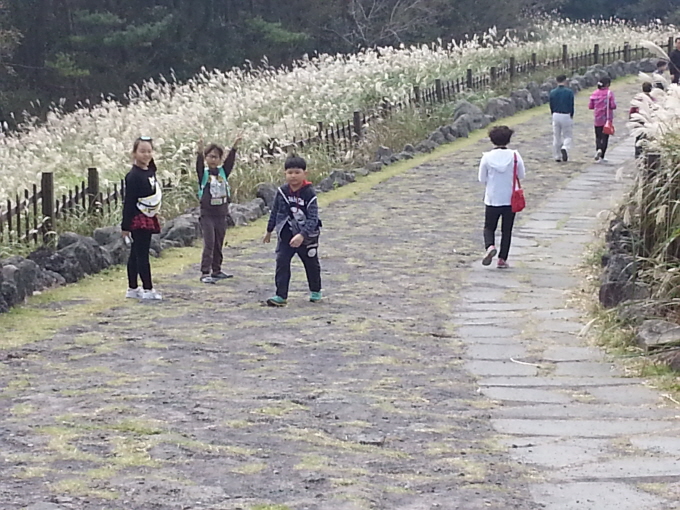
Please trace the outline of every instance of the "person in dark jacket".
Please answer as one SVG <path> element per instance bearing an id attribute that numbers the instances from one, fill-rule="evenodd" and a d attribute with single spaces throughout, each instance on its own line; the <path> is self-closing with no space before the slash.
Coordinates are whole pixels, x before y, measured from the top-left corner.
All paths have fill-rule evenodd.
<path id="1" fill-rule="evenodd" d="M 285 161 L 286 184 L 278 188 L 263 241 L 269 244 L 273 230 L 277 232 L 276 265 L 276 295 L 266 300 L 269 306 L 286 306 L 291 273 L 290 266 L 293 256 L 297 254 L 304 265 L 310 292 L 310 301 L 317 302 L 322 299 L 321 288 L 321 271 L 318 252 L 320 229 L 322 225 L 319 217 L 316 193 L 311 183 L 307 181 L 306 161 L 300 157 L 292 156 Z"/>
<path id="2" fill-rule="evenodd" d="M 123 206 L 123 216 L 121 226 L 122 234 L 127 244 L 132 245 L 127 266 L 128 281 L 129 285 L 126 294 L 126 298 L 139 298 L 147 300 L 161 300 L 162 296 L 153 287 L 149 257 L 149 251 L 152 235 L 160 232 L 160 225 L 157 215 L 160 209 L 162 198 L 162 187 L 156 178 L 156 167 L 153 157 L 153 145 L 150 137 L 141 137 L 134 141 L 132 156 L 134 165 L 125 177 L 125 194 Z M 138 276 L 142 282 L 142 290 L 138 286 Z"/>
<path id="3" fill-rule="evenodd" d="M 672 76 L 672 82 L 676 84 L 680 84 L 680 37 L 675 38 L 675 49 L 671 52 L 670 57 L 670 72 Z"/>
<path id="4" fill-rule="evenodd" d="M 229 278 L 233 276 L 222 271 L 223 253 L 223 245 L 227 227 L 227 219 L 229 215 L 230 190 L 228 178 L 234 166 L 237 147 L 242 139 L 238 136 L 225 160 L 224 149 L 220 146 L 213 143 L 204 148 L 203 141 L 199 142 L 199 149 L 196 162 L 196 169 L 198 180 L 198 195 L 200 202 L 200 221 L 203 238 L 203 249 L 201 263 L 201 282 L 213 284 L 219 280 Z"/>
<path id="5" fill-rule="evenodd" d="M 553 128 L 553 156 L 556 161 L 568 161 L 568 152 L 571 148 L 573 133 L 574 99 L 574 94 L 571 88 L 567 87 L 567 78 L 564 74 L 556 77 L 558 87 L 550 91 L 550 107 L 552 116 Z"/>

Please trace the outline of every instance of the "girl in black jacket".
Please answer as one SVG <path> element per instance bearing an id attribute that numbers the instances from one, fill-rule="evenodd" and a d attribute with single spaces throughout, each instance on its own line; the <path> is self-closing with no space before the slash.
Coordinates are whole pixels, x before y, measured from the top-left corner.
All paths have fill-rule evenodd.
<path id="1" fill-rule="evenodd" d="M 162 196 L 162 187 L 156 178 L 156 168 L 153 158 L 153 145 L 150 137 L 141 137 L 134 141 L 132 154 L 133 158 L 133 165 L 125 178 L 125 194 L 123 206 L 122 234 L 127 244 L 131 245 L 131 249 L 127 267 L 129 287 L 126 294 L 126 298 L 137 298 L 153 300 L 161 300 L 162 296 L 153 288 L 149 258 L 149 250 L 151 242 L 152 234 L 160 232 L 160 226 L 157 214 L 160 208 Z M 142 290 L 138 286 L 138 275 L 142 282 Z"/>

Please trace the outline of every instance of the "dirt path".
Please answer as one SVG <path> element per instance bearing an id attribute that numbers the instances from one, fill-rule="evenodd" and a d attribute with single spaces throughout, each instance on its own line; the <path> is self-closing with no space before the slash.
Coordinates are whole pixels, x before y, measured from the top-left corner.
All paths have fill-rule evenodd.
<path id="1" fill-rule="evenodd" d="M 2 510 L 115 509 L 275 510 L 294 509 L 535 509 L 543 507 L 533 483 L 541 475 L 508 452 L 507 431 L 498 429 L 495 396 L 481 393 L 477 378 L 483 376 L 471 364 L 470 344 L 461 327 L 469 314 L 470 285 L 477 289 L 480 277 L 494 283 L 498 274 L 474 270 L 481 249 L 482 190 L 476 179 L 478 159 L 489 143 L 478 142 L 380 184 L 369 193 L 335 203 L 321 211 L 325 227 L 321 245 L 325 300 L 319 304 L 308 303 L 302 269 L 296 265 L 288 307 L 280 310 L 261 306 L 273 287 L 273 248 L 251 241 L 226 251 L 236 279 L 211 287 L 198 283 L 196 267 L 158 282 L 167 300 L 149 305 L 129 301 L 53 334 L 34 333 L 38 341 L 0 351 L 0 498 Z M 576 148 L 569 164 L 557 164 L 550 158 L 550 122 L 546 114 L 516 127 L 516 144 L 528 165 L 528 213 L 535 212 L 589 164 L 593 142 L 586 93 L 578 97 Z M 77 316 L 93 296 L 84 295 L 73 301 L 46 305 L 54 316 Z M 500 319 L 497 328 L 510 328 L 514 321 L 502 308 L 480 299 L 480 307 Z M 621 106 L 625 106 L 637 85 L 618 85 Z M 566 287 L 569 266 L 578 264 L 578 252 L 563 267 Z M 30 310 L 22 315 L 30 326 Z"/>

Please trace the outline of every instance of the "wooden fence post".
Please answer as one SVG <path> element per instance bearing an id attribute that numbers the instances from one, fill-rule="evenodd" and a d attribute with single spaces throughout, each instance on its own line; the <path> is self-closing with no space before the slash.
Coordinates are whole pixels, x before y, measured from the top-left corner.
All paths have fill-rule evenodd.
<path id="1" fill-rule="evenodd" d="M 514 56 L 511 56 L 509 60 L 510 60 L 509 67 L 509 75 L 511 80 L 515 77 L 516 69 L 516 60 Z"/>
<path id="2" fill-rule="evenodd" d="M 642 240 L 642 257 L 650 257 L 655 243 L 655 222 L 654 217 L 650 212 L 650 199 L 653 193 L 651 189 L 653 181 L 660 167 L 661 159 L 660 154 L 646 154 L 643 171 L 643 176 L 640 225 L 641 229 L 640 236 Z"/>
<path id="3" fill-rule="evenodd" d="M 442 83 L 441 79 L 437 78 L 436 80 L 435 78 L 435 90 L 437 101 L 441 103 L 443 100 Z"/>
<path id="4" fill-rule="evenodd" d="M 100 193 L 99 176 L 98 172 L 96 168 L 88 168 L 87 194 L 88 196 L 88 211 L 92 212 L 97 206 L 98 202 L 100 202 Z"/>
<path id="5" fill-rule="evenodd" d="M 668 43 L 668 54 L 672 53 L 672 52 L 674 48 L 674 36 L 669 36 Z"/>
<path id="6" fill-rule="evenodd" d="M 468 68 L 466 74 L 466 87 L 471 90 L 473 85 L 473 76 L 472 69 Z"/>
<path id="7" fill-rule="evenodd" d="M 531 58 L 531 63 L 533 72 L 534 71 L 537 69 L 537 55 L 536 53 L 532 53 Z"/>
<path id="8" fill-rule="evenodd" d="M 623 57 L 625 62 L 630 62 L 631 58 L 631 51 L 630 44 L 627 42 L 624 43 Z"/>
<path id="9" fill-rule="evenodd" d="M 421 101 L 421 92 L 420 87 L 416 85 L 413 89 L 414 94 L 415 102 L 417 105 L 420 105 Z"/>
<path id="10" fill-rule="evenodd" d="M 599 44 L 594 44 L 593 58 L 594 56 L 593 61 L 594 64 L 598 64 L 600 59 L 600 49 Z"/>
<path id="11" fill-rule="evenodd" d="M 493 65 L 490 69 L 490 74 L 491 84 L 494 85 L 496 84 L 497 80 L 497 68 L 494 66 Z"/>
<path id="12" fill-rule="evenodd" d="M 357 140 L 361 140 L 362 136 L 362 125 L 361 112 L 359 111 L 354 111 L 353 118 L 353 129 L 354 133 L 357 138 Z"/>
<path id="13" fill-rule="evenodd" d="M 566 67 L 568 63 L 569 57 L 568 45 L 567 44 L 563 44 L 562 49 L 562 63 L 564 67 Z"/>
<path id="14" fill-rule="evenodd" d="M 55 213 L 54 184 L 53 173 L 49 172 L 43 172 L 41 179 L 41 191 L 42 213 L 44 219 L 43 236 L 44 242 L 47 242 L 49 238 L 48 233 L 54 230 L 56 226 L 55 221 Z"/>

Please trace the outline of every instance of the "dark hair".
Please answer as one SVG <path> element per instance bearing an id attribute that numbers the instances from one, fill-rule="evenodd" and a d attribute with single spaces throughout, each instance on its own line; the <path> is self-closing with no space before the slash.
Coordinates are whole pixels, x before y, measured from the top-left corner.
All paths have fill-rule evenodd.
<path id="1" fill-rule="evenodd" d="M 603 77 L 602 79 L 601 77 L 597 85 L 599 90 L 600 89 L 601 89 L 609 87 L 611 83 L 611 79 L 608 77 Z"/>
<path id="2" fill-rule="evenodd" d="M 657 69 L 667 66 L 668 63 L 667 62 L 663 60 L 658 60 L 656 64 Z"/>
<path id="3" fill-rule="evenodd" d="M 496 146 L 506 146 L 510 141 L 514 131 L 507 126 L 497 126 L 489 129 L 489 137 L 492 143 Z"/>
<path id="4" fill-rule="evenodd" d="M 221 159 L 224 155 L 224 148 L 221 146 L 217 144 L 213 143 L 210 143 L 204 150 L 204 156 L 207 156 L 210 152 L 215 151 L 219 152 L 218 153 Z"/>
<path id="5" fill-rule="evenodd" d="M 151 145 L 152 149 L 154 148 L 152 138 L 148 137 L 143 136 L 145 137 L 140 137 L 135 140 L 133 144 L 133 149 L 132 151 L 134 155 L 138 149 L 139 145 L 143 142 L 149 143 Z"/>
<path id="6" fill-rule="evenodd" d="M 675 43 L 680 42 L 680 37 L 676 37 L 675 42 L 677 42 Z"/>
<path id="7" fill-rule="evenodd" d="M 562 83 L 567 81 L 567 79 L 566 75 L 563 74 L 556 76 L 556 80 L 558 83 Z"/>
<path id="8" fill-rule="evenodd" d="M 653 89 L 653 84 L 649 82 L 644 82 L 642 85 L 642 91 L 645 93 L 650 93 Z"/>
<path id="9" fill-rule="evenodd" d="M 287 170 L 293 168 L 298 168 L 306 171 L 307 165 L 305 159 L 301 157 L 292 155 L 294 156 L 290 156 L 285 160 L 284 167 Z"/>

